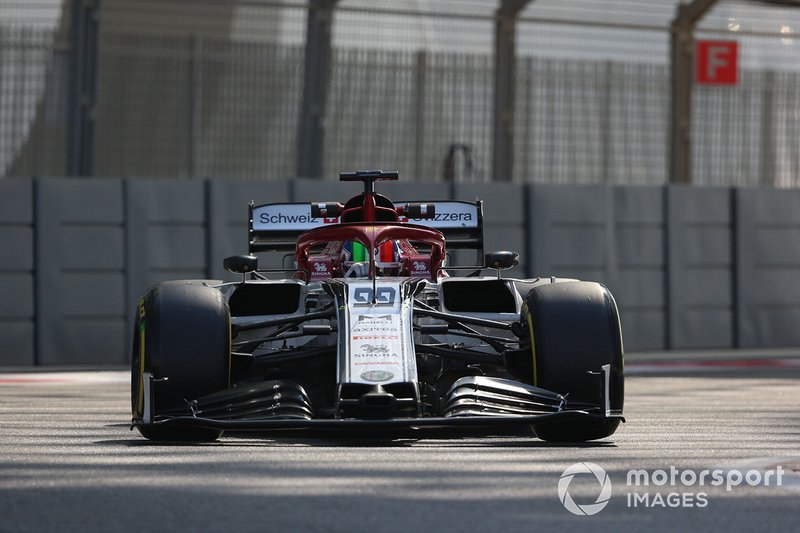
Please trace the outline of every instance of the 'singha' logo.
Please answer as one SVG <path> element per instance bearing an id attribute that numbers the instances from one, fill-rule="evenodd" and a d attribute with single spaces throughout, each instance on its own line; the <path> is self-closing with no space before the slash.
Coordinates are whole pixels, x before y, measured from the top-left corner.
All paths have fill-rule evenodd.
<path id="1" fill-rule="evenodd" d="M 587 462 L 580 462 L 569 466 L 562 474 L 558 484 L 558 494 L 561 502 L 567 510 L 576 515 L 583 516 L 588 516 L 596 514 L 606 507 L 610 499 L 612 490 L 610 478 L 603 468 L 593 463 Z M 573 478 L 577 475 L 585 475 L 587 474 L 593 475 L 599 484 L 600 488 L 599 494 L 596 499 L 595 503 L 579 505 L 573 499 L 569 492 L 569 488 Z"/>

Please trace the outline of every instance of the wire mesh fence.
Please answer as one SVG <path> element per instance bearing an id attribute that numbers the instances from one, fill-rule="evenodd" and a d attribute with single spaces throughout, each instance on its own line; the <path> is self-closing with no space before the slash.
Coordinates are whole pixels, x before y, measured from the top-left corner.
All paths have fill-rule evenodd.
<path id="1" fill-rule="evenodd" d="M 302 84 L 302 48 L 268 43 L 232 42 L 194 37 L 138 37 L 124 34 L 107 37 L 101 61 L 96 167 L 98 175 L 125 175 L 167 177 L 217 176 L 250 179 L 273 179 L 291 177 L 294 171 L 298 97 Z"/>
<path id="2" fill-rule="evenodd" d="M 306 1 L 240 0 L 222 3 L 205 0 L 104 0 L 101 4 L 93 173 L 106 176 L 215 177 L 242 179 L 282 179 L 296 176 L 304 74 Z M 334 177 L 340 169 L 379 167 L 399 169 L 407 179 L 427 180 L 488 181 L 492 179 L 495 2 L 468 0 L 374 2 L 341 0 L 335 11 L 330 77 L 324 114 L 324 175 Z M 600 7 L 595 3 L 537 0 L 522 12 L 518 29 L 514 130 L 514 180 L 524 182 L 661 184 L 668 181 L 670 116 L 669 25 L 676 3 L 612 0 Z M 742 45 L 740 80 L 735 87 L 694 87 L 693 162 L 695 184 L 800 187 L 800 95 L 794 29 L 800 26 L 800 10 L 753 10 L 743 3 L 729 2 L 710 13 L 695 37 L 737 39 Z M 56 17 L 51 4 L 39 0 L 51 17 L 8 17 L 0 21 L 0 175 L 62 175 L 66 171 L 71 57 L 67 3 Z"/>

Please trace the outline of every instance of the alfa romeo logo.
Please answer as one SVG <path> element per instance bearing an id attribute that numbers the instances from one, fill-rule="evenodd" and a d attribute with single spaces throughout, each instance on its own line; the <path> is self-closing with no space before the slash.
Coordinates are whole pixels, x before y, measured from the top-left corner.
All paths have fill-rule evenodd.
<path id="1" fill-rule="evenodd" d="M 611 496 L 612 488 L 610 478 L 602 467 L 590 462 L 580 462 L 569 466 L 562 474 L 558 484 L 558 494 L 561 502 L 567 510 L 576 515 L 583 516 L 588 516 L 596 514 L 606 507 Z M 573 499 L 569 492 L 569 488 L 573 478 L 577 475 L 587 475 L 587 474 L 595 477 L 600 487 L 595 503 L 579 505 Z"/>

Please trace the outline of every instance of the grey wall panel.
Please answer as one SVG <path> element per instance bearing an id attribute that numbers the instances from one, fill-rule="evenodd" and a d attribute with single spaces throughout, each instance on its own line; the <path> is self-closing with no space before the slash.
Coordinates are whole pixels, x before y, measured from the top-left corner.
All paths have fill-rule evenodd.
<path id="1" fill-rule="evenodd" d="M 451 191 L 449 185 L 444 183 L 411 182 L 403 181 L 402 174 L 400 180 L 393 182 L 379 182 L 376 186 L 376 191 L 396 201 L 410 201 L 445 200 L 451 198 Z M 360 193 L 360 184 L 347 184 L 345 199 Z M 465 198 L 456 198 L 474 201 L 474 198 L 469 197 Z"/>
<path id="2" fill-rule="evenodd" d="M 0 321 L 4 320 L 21 319 L 29 320 L 33 318 L 34 314 L 34 298 L 33 300 L 34 282 L 33 277 L 29 272 L 15 271 L 0 271 L 0 315 Z"/>
<path id="3" fill-rule="evenodd" d="M 613 189 L 614 244 L 616 252 L 616 269 L 612 271 L 608 284 L 619 305 L 626 348 L 630 350 L 642 350 L 663 349 L 666 342 L 664 322 L 666 314 L 665 277 L 665 232 L 664 189 L 660 187 L 621 186 Z"/>
<path id="4" fill-rule="evenodd" d="M 778 267 L 788 265 L 800 265 L 800 228 L 798 223 L 786 222 L 792 226 L 774 226 L 767 228 L 759 227 L 758 237 L 752 245 L 750 252 L 754 258 L 758 258 L 760 265 Z"/>
<path id="5" fill-rule="evenodd" d="M 339 202 L 344 203 L 349 198 L 358 194 L 364 189 L 360 182 L 345 183 L 336 181 L 328 180 L 296 179 L 291 184 L 291 202 Z M 379 182 L 376 187 L 376 191 L 385 194 L 385 184 L 388 182 Z"/>
<path id="6" fill-rule="evenodd" d="M 621 265 L 631 268 L 658 268 L 663 271 L 664 259 L 664 235 L 663 222 L 654 225 L 638 224 L 628 222 L 622 223 L 618 222 L 616 226 L 618 259 Z"/>
<path id="7" fill-rule="evenodd" d="M 520 266 L 503 273 L 510 277 L 527 277 L 528 267 L 527 262 L 525 200 L 526 202 L 526 186 L 514 184 L 462 184 L 458 183 L 453 185 L 452 195 L 454 199 L 472 202 L 479 199 L 484 201 L 484 251 L 510 250 L 520 253 Z M 472 262 L 475 256 L 469 252 L 463 252 L 458 255 L 465 262 Z"/>
<path id="8" fill-rule="evenodd" d="M 800 323 L 800 309 L 796 306 L 787 307 L 765 304 L 763 305 L 756 305 L 746 313 L 745 319 L 748 323 L 749 336 L 744 338 L 743 347 L 777 347 L 796 346 L 800 345 L 800 335 L 797 330 Z"/>
<path id="9" fill-rule="evenodd" d="M 665 342 L 664 248 L 665 218 L 663 204 L 663 189 L 656 187 L 626 187 L 533 185 L 530 189 L 528 211 L 530 229 L 528 235 L 528 251 L 534 274 L 577 278 L 606 284 L 615 296 L 620 309 L 627 349 L 663 349 Z"/>
<path id="10" fill-rule="evenodd" d="M 730 267 L 732 258 L 730 217 L 723 219 L 718 219 L 701 222 L 684 221 L 684 237 L 673 243 L 676 247 L 682 262 L 689 267 L 717 267 L 726 269 Z"/>
<path id="11" fill-rule="evenodd" d="M 33 261 L 34 233 L 30 221 L 23 225 L 15 222 L 4 222 L 0 221 L 0 255 L 2 258 L 2 271 L 22 271 L 31 272 L 33 269 Z"/>
<path id="12" fill-rule="evenodd" d="M 733 237 L 733 215 L 731 190 L 722 188 L 709 188 L 682 186 L 670 186 L 667 191 L 668 226 L 669 320 L 669 347 L 674 349 L 691 348 L 728 348 L 734 345 L 733 249 L 731 245 Z"/>
<path id="13" fill-rule="evenodd" d="M 33 192 L 33 181 L 28 179 L 0 179 L 0 292 L 3 296 L 0 300 L 0 365 L 32 365 L 35 360 L 35 351 L 34 322 L 35 318 L 34 287 L 34 243 L 33 218 L 34 207 Z"/>
<path id="14" fill-rule="evenodd" d="M 30 225 L 32 222 L 33 210 L 33 181 L 25 178 L 7 178 L 0 181 L 0 223 L 15 223 L 23 225 Z"/>
<path id="15" fill-rule="evenodd" d="M 34 323 L 33 319 L 16 319 L 0 319 L 0 367 L 7 366 L 29 366 L 33 365 L 35 361 L 34 338 Z"/>
<path id="16" fill-rule="evenodd" d="M 554 221 L 548 234 L 548 246 L 549 254 L 547 259 L 551 266 L 551 271 L 562 272 L 580 271 L 589 267 L 595 270 L 603 270 L 607 263 L 607 236 L 608 228 L 603 225 L 590 225 L 572 226 L 562 221 Z"/>
<path id="17" fill-rule="evenodd" d="M 149 286 L 161 281 L 172 279 L 205 279 L 209 277 L 208 258 L 208 244 L 206 190 L 206 182 L 198 180 L 154 180 L 126 179 L 125 184 L 125 202 L 127 219 L 125 228 L 127 281 L 125 287 L 128 329 L 132 328 L 137 303 Z"/>
<path id="18" fill-rule="evenodd" d="M 608 247 L 614 245 L 611 234 L 610 207 L 610 189 L 604 186 L 557 186 L 536 184 L 529 187 L 527 247 L 531 274 L 537 276 L 577 277 L 594 281 L 608 282 L 612 275 L 613 264 L 609 262 L 612 258 Z"/>
<path id="19" fill-rule="evenodd" d="M 120 180 L 111 178 L 95 180 L 85 180 L 44 178 L 39 181 L 45 185 L 46 194 L 53 194 L 59 201 L 55 203 L 38 204 L 38 210 L 45 210 L 54 209 L 61 223 L 97 223 L 120 224 L 123 219 L 123 203 L 120 191 Z"/>
<path id="20" fill-rule="evenodd" d="M 767 306 L 776 309 L 782 308 L 786 310 L 797 306 L 800 302 L 800 281 L 798 267 L 789 265 L 777 266 L 760 264 L 756 261 L 756 277 L 744 281 L 752 284 L 750 302 L 751 306 Z"/>
<path id="21" fill-rule="evenodd" d="M 684 270 L 684 277 L 679 282 L 682 293 L 682 304 L 690 308 L 721 308 L 718 310 L 730 313 L 730 309 L 733 304 L 733 293 L 731 289 L 733 282 L 731 268 L 721 268 L 708 267 L 704 268 L 688 268 Z"/>
<path id="22" fill-rule="evenodd" d="M 649 309 L 640 307 L 634 308 L 618 302 L 625 352 L 651 350 L 662 350 L 664 346 L 665 329 L 663 308 L 655 308 Z"/>
<path id="23" fill-rule="evenodd" d="M 222 264 L 224 257 L 248 253 L 248 205 L 252 202 L 259 204 L 290 201 L 290 182 L 267 182 L 235 181 L 227 180 L 209 180 L 208 185 L 208 216 L 209 240 L 208 261 L 211 277 L 226 280 L 235 280 L 241 276 L 224 271 Z M 262 254 L 260 261 L 260 268 L 275 268 L 281 266 L 281 254 Z"/>
<path id="24" fill-rule="evenodd" d="M 115 333 L 123 330 L 125 325 L 125 294 L 124 249 L 120 244 L 124 219 L 122 181 L 114 179 L 94 180 L 40 179 L 37 183 L 36 238 L 37 350 L 39 364 L 71 364 L 122 363 L 123 338 Z"/>
<path id="25" fill-rule="evenodd" d="M 84 271 L 82 272 L 63 272 L 60 281 L 62 287 L 59 293 L 61 299 L 60 310 L 65 318 L 86 319 L 101 317 L 125 317 L 125 309 L 124 278 L 117 272 L 98 272 Z"/>
<path id="26" fill-rule="evenodd" d="M 140 180 L 136 189 L 138 200 L 146 205 L 149 223 L 153 224 L 162 222 L 171 225 L 187 224 L 198 225 L 203 225 L 205 221 L 205 186 L 203 181 L 179 180 Z"/>
<path id="27" fill-rule="evenodd" d="M 722 307 L 716 307 L 709 309 L 692 307 L 685 311 L 679 326 L 681 337 L 673 349 L 721 347 L 729 348 L 733 345 L 732 319 L 730 311 Z"/>
<path id="28" fill-rule="evenodd" d="M 123 271 L 124 267 L 125 250 L 124 229 L 119 223 L 108 225 L 88 226 L 84 224 L 76 225 L 69 223 L 63 223 L 60 228 L 59 240 L 56 244 L 61 262 L 60 266 L 66 270 L 79 270 L 86 269 Z M 92 261 L 86 261 L 90 256 Z"/>
<path id="29" fill-rule="evenodd" d="M 74 365 L 130 365 L 131 334 L 125 321 L 117 318 L 103 318 L 99 317 L 91 320 L 73 318 L 65 319 L 62 336 L 59 342 L 63 357 L 56 363 L 44 363 L 47 364 Z"/>
<path id="30" fill-rule="evenodd" d="M 621 276 L 615 282 L 613 287 L 609 285 L 618 303 L 624 310 L 645 309 L 650 311 L 658 310 L 663 314 L 665 310 L 665 301 L 662 271 L 631 270 L 623 272 Z"/>
<path id="31" fill-rule="evenodd" d="M 453 186 L 452 198 L 471 202 L 479 199 L 484 201 L 485 223 L 497 226 L 503 225 L 524 226 L 525 222 L 525 186 L 515 184 L 464 184 L 458 183 Z"/>
<path id="32" fill-rule="evenodd" d="M 204 224 L 188 225 L 183 225 L 164 223 L 150 223 L 147 232 L 147 236 L 149 248 L 149 267 L 151 272 L 172 269 L 191 270 L 195 272 L 193 277 L 204 277 L 206 270 L 206 229 Z"/>
<path id="33" fill-rule="evenodd" d="M 736 191 L 737 235 L 737 266 L 738 342 L 743 347 L 800 346 L 800 262 L 798 258 L 800 243 L 800 190 L 741 189 Z"/>

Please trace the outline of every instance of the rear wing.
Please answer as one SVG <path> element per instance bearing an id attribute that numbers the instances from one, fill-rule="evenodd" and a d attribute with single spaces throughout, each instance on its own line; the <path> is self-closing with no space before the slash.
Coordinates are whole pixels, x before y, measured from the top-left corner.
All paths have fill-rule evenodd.
<path id="1" fill-rule="evenodd" d="M 265 252 L 294 251 L 297 238 L 300 234 L 315 228 L 341 222 L 338 217 L 324 218 L 316 218 L 312 216 L 311 203 L 275 203 L 255 206 L 252 202 L 249 207 L 249 253 Z M 435 217 L 426 219 L 411 219 L 401 216 L 400 222 L 411 223 L 436 229 L 442 232 L 445 237 L 447 249 L 466 249 L 476 250 L 482 261 L 483 253 L 483 203 L 480 199 L 473 202 L 447 200 L 443 201 L 426 202 L 435 206 Z M 395 207 L 405 207 L 410 202 L 394 202 Z"/>

